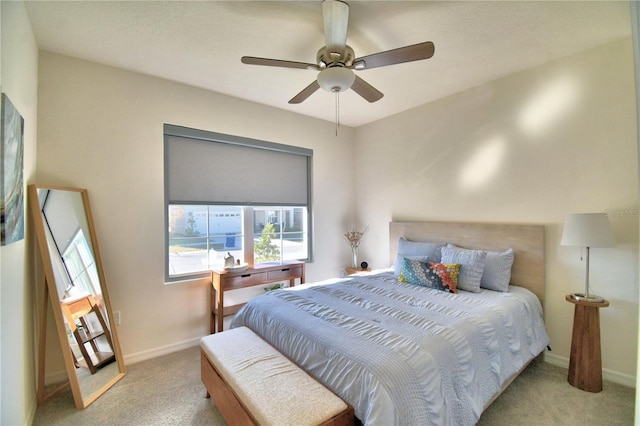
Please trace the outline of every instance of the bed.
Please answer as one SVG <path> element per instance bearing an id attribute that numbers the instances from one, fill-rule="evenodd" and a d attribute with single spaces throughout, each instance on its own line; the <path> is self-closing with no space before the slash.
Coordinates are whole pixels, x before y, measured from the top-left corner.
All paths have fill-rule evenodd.
<path id="1" fill-rule="evenodd" d="M 389 227 L 390 257 L 392 268 L 270 292 L 249 302 L 234 317 L 231 327 L 247 326 L 352 406 L 358 419 L 364 424 L 474 425 L 483 411 L 529 363 L 548 346 L 548 337 L 543 324 L 544 275 L 544 230 L 543 226 L 430 222 L 390 222 Z M 514 253 L 505 292 L 480 288 L 455 293 L 412 283 L 410 267 L 441 266 L 459 254 L 469 254 L 473 250 L 474 256 L 482 252 L 495 254 Z M 415 249 L 420 242 L 431 249 L 437 247 L 442 257 L 429 259 L 435 252 L 425 255 L 407 252 L 407 247 Z M 464 271 L 470 271 L 476 265 L 464 264 L 458 270 L 461 285 Z"/>

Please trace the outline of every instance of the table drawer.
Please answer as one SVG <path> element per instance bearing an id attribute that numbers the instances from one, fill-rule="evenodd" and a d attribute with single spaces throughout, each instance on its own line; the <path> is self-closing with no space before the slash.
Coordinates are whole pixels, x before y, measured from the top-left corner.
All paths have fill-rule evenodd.
<path id="1" fill-rule="evenodd" d="M 302 268 L 298 266 L 299 267 L 291 267 L 283 266 L 282 269 L 275 270 L 271 270 L 267 272 L 267 277 L 268 281 L 282 280 L 296 278 L 300 278 L 302 273 Z"/>
<path id="2" fill-rule="evenodd" d="M 240 288 L 248 286 L 258 285 L 264 283 L 267 279 L 267 273 L 263 272 L 248 272 L 245 274 L 241 274 L 224 278 L 224 289 L 229 290 L 235 288 Z"/>

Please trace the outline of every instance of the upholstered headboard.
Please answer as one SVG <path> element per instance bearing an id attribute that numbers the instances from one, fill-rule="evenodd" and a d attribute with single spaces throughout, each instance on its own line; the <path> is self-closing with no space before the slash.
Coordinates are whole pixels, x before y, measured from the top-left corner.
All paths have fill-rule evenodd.
<path id="1" fill-rule="evenodd" d="M 412 241 L 429 242 L 444 241 L 464 248 L 497 251 L 502 251 L 512 247 L 515 256 L 511 278 L 511 283 L 528 289 L 537 295 L 544 306 L 545 287 L 544 225 L 536 225 L 502 224 L 478 223 L 434 222 L 390 222 L 389 227 L 390 249 L 390 256 L 391 264 L 395 260 L 399 237 Z"/>

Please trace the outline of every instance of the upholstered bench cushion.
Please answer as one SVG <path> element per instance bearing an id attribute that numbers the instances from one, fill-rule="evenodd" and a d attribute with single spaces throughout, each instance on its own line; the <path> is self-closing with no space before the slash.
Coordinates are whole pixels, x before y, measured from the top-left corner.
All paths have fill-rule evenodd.
<path id="1" fill-rule="evenodd" d="M 255 418 L 262 425 L 310 425 L 322 423 L 347 409 L 347 404 L 298 367 L 248 328 L 242 327 L 206 336 L 201 341 L 201 347 L 204 353 L 212 364 Z"/>

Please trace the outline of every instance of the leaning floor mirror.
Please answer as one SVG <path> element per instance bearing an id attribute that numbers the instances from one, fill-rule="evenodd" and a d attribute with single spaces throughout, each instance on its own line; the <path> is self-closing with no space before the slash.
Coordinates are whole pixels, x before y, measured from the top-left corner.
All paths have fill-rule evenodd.
<path id="1" fill-rule="evenodd" d="M 28 190 L 36 237 L 41 254 L 43 275 L 41 290 L 38 384 L 38 403 L 42 403 L 67 386 L 71 388 L 76 408 L 85 408 L 106 391 L 125 375 L 125 368 L 120 348 L 91 212 L 87 189 L 29 185 Z M 47 396 L 45 386 L 50 387 L 45 381 L 46 326 L 48 306 L 51 306 L 61 347 L 68 380 Z"/>

